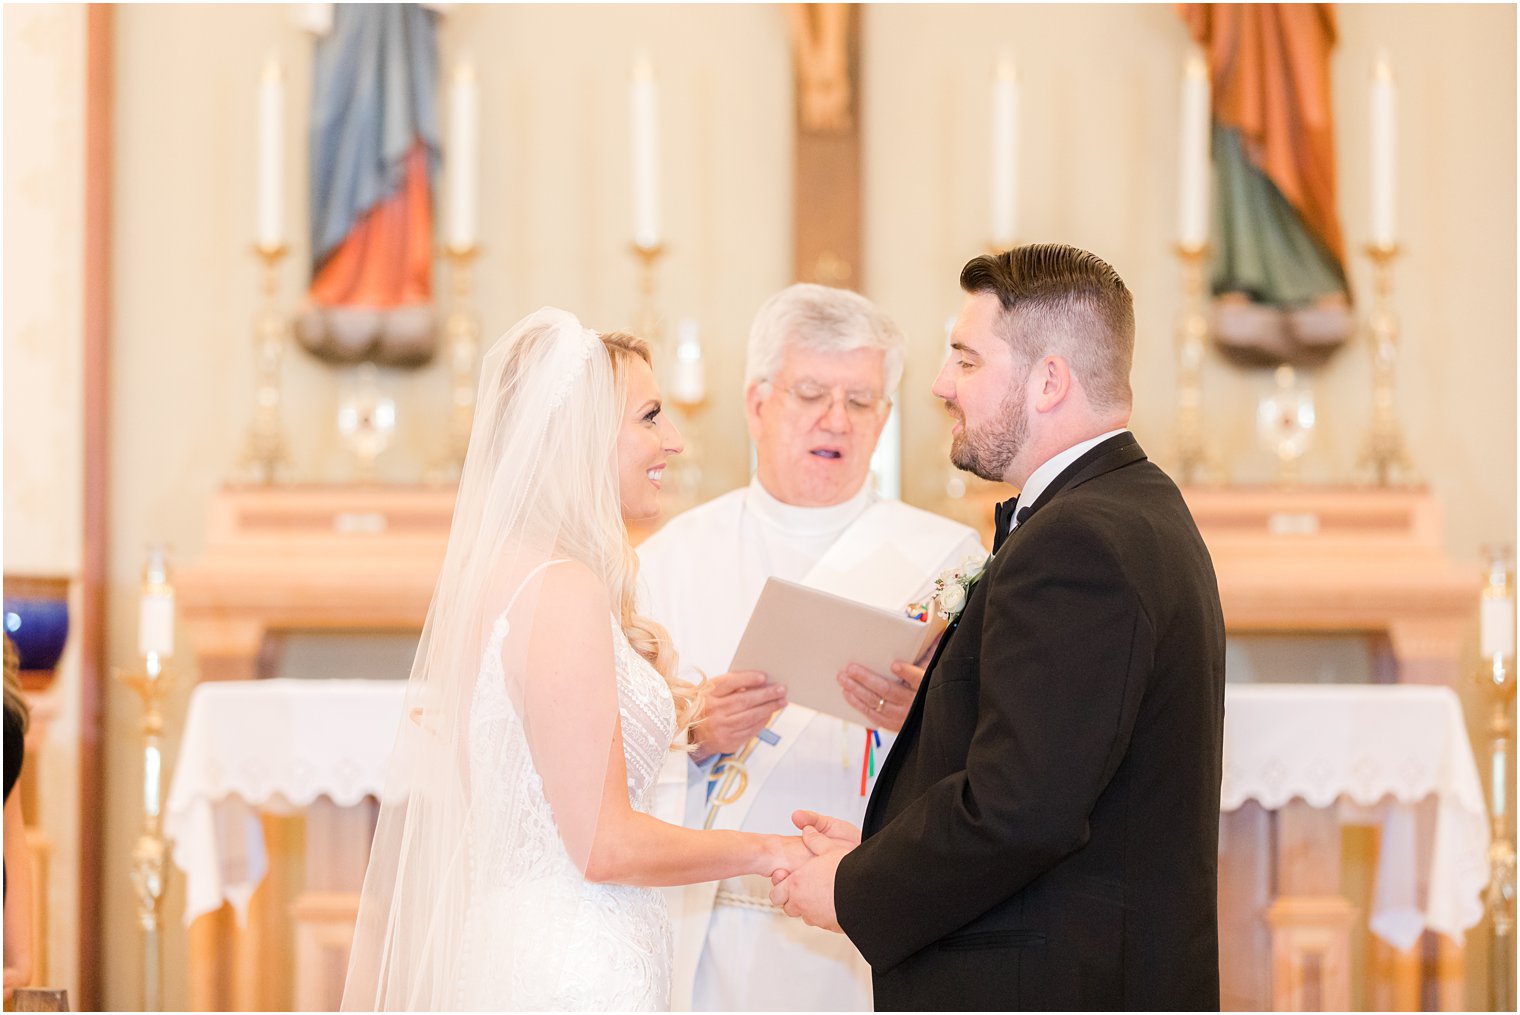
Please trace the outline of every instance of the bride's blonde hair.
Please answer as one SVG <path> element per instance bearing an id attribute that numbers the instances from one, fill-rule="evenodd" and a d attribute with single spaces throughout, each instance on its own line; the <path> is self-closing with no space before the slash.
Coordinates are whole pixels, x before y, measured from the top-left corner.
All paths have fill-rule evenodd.
<path id="1" fill-rule="evenodd" d="M 630 643 L 666 680 L 676 704 L 678 729 L 684 730 L 696 719 L 699 708 L 698 688 L 677 675 L 677 656 L 668 633 L 658 622 L 636 611 L 636 595 L 639 560 L 628 536 L 626 526 L 620 526 L 622 553 L 612 557 L 605 579 L 622 628 Z M 626 405 L 628 386 L 628 365 L 634 356 L 652 367 L 652 355 L 648 344 L 632 334 L 616 331 L 599 335 L 609 355 L 613 371 L 615 405 Z"/>
<path id="2" fill-rule="evenodd" d="M 620 335 L 601 338 L 564 310 L 544 306 L 511 327 L 483 357 L 469 445 L 462 467 L 444 560 L 414 659 L 356 921 L 343 1007 L 350 1010 L 450 1010 L 459 1006 L 459 971 L 469 946 L 485 947 L 473 924 L 480 884 L 498 885 L 496 868 L 478 874 L 476 860 L 553 833 L 580 874 L 587 873 L 607 792 L 608 754 L 621 711 L 613 674 L 557 662 L 582 646 L 555 642 L 567 636 L 556 611 L 585 612 L 588 602 L 564 600 L 592 583 L 561 586 L 537 579 L 546 568 L 569 558 L 588 571 L 612 616 L 583 636 L 615 638 L 617 626 L 671 685 L 681 723 L 690 722 L 696 692 L 675 678 L 675 656 L 665 631 L 635 610 L 637 567 L 621 512 L 618 449 L 634 356 L 648 360 L 648 349 Z M 512 948 L 512 932 L 546 940 L 549 962 L 568 961 L 574 911 L 534 912 L 508 924 L 492 974 L 507 984 L 530 972 L 542 983 L 558 982 L 557 970 L 541 968 L 545 948 Z M 551 810 L 552 828 L 535 827 L 545 805 Z M 524 765 L 539 775 L 537 780 L 521 779 Z"/>
<path id="3" fill-rule="evenodd" d="M 629 365 L 635 357 L 653 366 L 649 345 L 631 334 L 616 331 L 587 338 L 585 367 L 559 376 L 560 390 L 546 393 L 544 362 L 556 354 L 568 354 L 563 323 L 551 319 L 527 326 L 515 342 L 503 348 L 498 374 L 484 389 L 494 401 L 478 410 L 491 413 L 494 421 L 484 432 L 499 444 L 516 441 L 527 447 L 504 453 L 500 447 L 479 449 L 483 460 L 492 463 L 481 478 L 487 486 L 466 496 L 462 482 L 460 502 L 482 505 L 496 499 L 521 544 L 580 561 L 603 583 L 620 626 L 633 648 L 664 677 L 675 700 L 679 731 L 688 728 L 697 713 L 697 687 L 677 677 L 676 654 L 665 628 L 635 610 L 639 563 L 623 520 L 619 495 L 618 440 L 629 390 Z M 515 473 L 508 463 L 521 460 L 533 463 L 526 474 Z M 471 556 L 472 541 L 464 539 L 457 550 L 462 557 Z M 519 498 L 518 511 L 502 503 Z"/>

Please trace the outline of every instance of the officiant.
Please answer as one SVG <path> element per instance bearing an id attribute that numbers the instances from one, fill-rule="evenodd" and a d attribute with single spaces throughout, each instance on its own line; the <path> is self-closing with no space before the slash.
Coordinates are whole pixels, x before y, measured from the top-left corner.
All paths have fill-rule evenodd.
<path id="1" fill-rule="evenodd" d="M 973 529 L 878 494 L 870 481 L 870 462 L 902 374 L 906 342 L 897 326 L 867 299 L 847 290 L 798 283 L 771 297 L 757 312 L 747 348 L 745 408 L 758 462 L 752 482 L 674 518 L 640 547 L 642 611 L 666 625 L 679 655 L 682 677 L 706 684 L 707 718 L 692 730 L 693 753 L 672 753 L 661 779 L 657 816 L 691 826 L 792 833 L 791 813 L 801 807 L 860 820 L 875 776 L 913 699 L 921 671 L 905 660 L 888 675 L 853 668 L 836 676 L 850 722 L 786 702 L 784 686 L 763 674 L 726 672 L 764 583 L 773 575 L 896 611 L 924 601 L 937 574 L 985 551 Z M 675 945 L 672 1010 L 871 1010 L 870 969 L 846 938 L 792 921 L 769 903 L 770 883 L 764 878 L 739 878 L 669 891 Z"/>

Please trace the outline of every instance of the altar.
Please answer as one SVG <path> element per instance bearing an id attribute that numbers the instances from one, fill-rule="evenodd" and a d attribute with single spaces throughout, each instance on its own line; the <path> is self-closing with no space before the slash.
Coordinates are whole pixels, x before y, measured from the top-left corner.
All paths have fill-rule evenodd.
<path id="1" fill-rule="evenodd" d="M 1440 507 L 1429 491 L 1407 488 L 1192 488 L 1183 490 L 1214 559 L 1230 634 L 1333 632 L 1369 639 L 1377 684 L 1329 688 L 1233 685 L 1229 689 L 1220 873 L 1222 989 L 1226 1007 L 1293 1010 L 1350 1008 L 1353 951 L 1369 955 L 1363 974 L 1378 1007 L 1464 1009 L 1462 932 L 1481 917 L 1478 891 L 1487 879 L 1485 810 L 1452 683 L 1476 602 L 1477 578 L 1448 560 L 1440 542 Z M 215 498 L 204 555 L 180 577 L 181 609 L 195 640 L 204 682 L 195 692 L 166 822 L 187 887 L 192 1008 L 330 1007 L 339 998 L 358 891 L 402 690 L 400 682 L 237 680 L 269 674 L 284 633 L 308 630 L 420 631 L 446 536 L 453 495 L 448 488 L 225 487 Z M 1376 940 L 1355 948 L 1356 907 L 1344 897 L 1339 864 L 1342 827 L 1376 827 L 1378 908 L 1370 921 Z M 992 489 L 966 506 L 990 533 Z M 1414 763 L 1385 749 L 1418 741 L 1432 752 Z M 1334 742 L 1339 754 L 1273 748 L 1281 736 L 1318 749 Z M 294 992 L 275 996 L 273 984 L 292 982 Z M 1293 768 L 1294 757 L 1320 759 L 1308 768 Z M 304 806 L 304 825 L 289 816 Z"/>
<path id="2" fill-rule="evenodd" d="M 277 940 L 294 940 L 295 1009 L 329 1010 L 337 1007 L 368 847 L 406 686 L 400 681 L 281 680 L 204 684 L 194 692 L 169 797 L 165 828 L 186 887 L 188 924 L 228 905 L 237 912 L 254 949 L 206 950 L 192 954 L 193 1005 L 200 1011 L 259 1000 L 215 995 L 214 983 L 255 983 L 248 969 L 225 968 L 225 955 L 258 969 Z M 1300 826 L 1299 802 L 1337 824 L 1375 823 L 1382 831 L 1372 932 L 1396 948 L 1406 948 L 1426 929 L 1456 941 L 1482 917 L 1489 833 L 1482 792 L 1457 698 L 1448 688 L 1405 686 L 1232 685 L 1227 692 L 1222 808 L 1234 812 L 1252 801 L 1268 811 L 1281 836 Z M 305 807 L 305 871 L 272 871 L 262 818 Z M 1329 1009 L 1343 1008 L 1352 969 L 1333 946 L 1318 953 L 1324 976 L 1313 988 Z M 1296 884 L 1275 885 L 1272 911 L 1304 906 L 1345 910 L 1350 904 L 1333 892 L 1308 899 Z M 1221 898 L 1222 959 L 1229 979 L 1233 929 L 1262 917 L 1231 908 L 1238 899 Z M 1282 972 L 1277 990 L 1302 989 L 1308 973 L 1301 965 Z M 289 892 L 288 905 L 250 906 L 256 895 Z"/>

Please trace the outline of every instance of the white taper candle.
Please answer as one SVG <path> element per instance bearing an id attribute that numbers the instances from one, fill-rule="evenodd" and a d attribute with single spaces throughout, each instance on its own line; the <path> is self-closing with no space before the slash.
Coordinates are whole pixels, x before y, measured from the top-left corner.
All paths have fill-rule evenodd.
<path id="1" fill-rule="evenodd" d="M 478 138 L 479 93 L 476 75 L 472 64 L 465 62 L 455 69 L 450 87 L 450 112 L 447 157 L 448 200 L 449 212 L 447 241 L 454 249 L 467 250 L 475 246 L 477 234 Z"/>
<path id="2" fill-rule="evenodd" d="M 660 244 L 659 201 L 659 165 L 658 161 L 659 133 L 657 110 L 657 91 L 652 68 L 647 57 L 640 56 L 635 65 L 629 92 L 634 220 L 634 241 L 639 247 L 652 248 Z"/>
<path id="3" fill-rule="evenodd" d="M 1188 57 L 1183 83 L 1180 112 L 1178 244 L 1186 249 L 1202 248 L 1208 241 L 1208 206 L 1210 195 L 1210 143 L 1211 131 L 1210 86 L 1207 63 L 1202 53 L 1195 49 Z"/>
<path id="4" fill-rule="evenodd" d="M 283 245 L 284 101 L 283 70 L 277 60 L 271 58 L 264 68 L 259 85 L 259 130 L 257 219 L 256 242 L 261 249 L 272 250 Z"/>
<path id="5" fill-rule="evenodd" d="M 705 397 L 705 382 L 703 357 L 698 324 L 695 320 L 685 319 L 678 326 L 671 391 L 672 399 L 678 402 L 692 404 L 701 402 Z"/>
<path id="6" fill-rule="evenodd" d="M 1019 93 L 1016 69 L 1012 59 L 1005 56 L 999 59 L 992 87 L 991 238 L 993 245 L 999 249 L 1011 248 L 1017 240 L 1017 176 Z"/>
<path id="7" fill-rule="evenodd" d="M 1495 656 L 1513 657 L 1515 653 L 1515 604 L 1513 599 L 1506 597 L 1485 598 L 1481 600 L 1480 619 L 1480 651 L 1483 659 L 1490 659 Z"/>
<path id="8" fill-rule="evenodd" d="M 1371 195 L 1372 243 L 1379 248 L 1392 248 L 1396 242 L 1396 213 L 1395 208 L 1397 127 L 1396 120 L 1396 86 L 1386 52 L 1381 50 L 1373 67 L 1371 87 Z"/>

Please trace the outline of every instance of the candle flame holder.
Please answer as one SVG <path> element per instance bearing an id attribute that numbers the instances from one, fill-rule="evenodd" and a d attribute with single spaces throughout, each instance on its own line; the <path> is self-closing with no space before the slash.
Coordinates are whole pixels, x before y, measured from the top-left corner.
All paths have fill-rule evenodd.
<path id="1" fill-rule="evenodd" d="M 136 693 L 142 701 L 143 772 L 142 777 L 144 824 L 131 853 L 130 879 L 137 904 L 137 922 L 143 938 L 143 1011 L 162 1011 L 163 958 L 162 915 L 167 849 L 162 827 L 163 703 L 173 683 L 168 663 L 173 651 L 173 591 L 165 558 L 166 546 L 150 543 L 142 584 L 143 604 L 139 634 L 140 666 L 127 671 L 112 668 L 113 676 Z"/>
<path id="2" fill-rule="evenodd" d="M 174 682 L 163 660 L 150 654 L 142 667 L 124 671 L 113 668 L 113 676 L 138 695 L 143 707 L 140 729 L 143 743 L 143 773 L 144 823 L 131 852 L 130 880 L 137 906 L 137 924 L 143 938 L 143 1011 L 161 1011 L 163 978 L 162 903 L 165 886 L 167 848 L 162 829 L 162 774 L 163 702 Z"/>
<path id="3" fill-rule="evenodd" d="M 456 481 L 461 474 L 473 423 L 481 339 L 481 324 L 474 307 L 473 288 L 474 263 L 479 255 L 479 247 L 473 244 L 466 247 L 448 246 L 444 252 L 450 267 L 451 284 L 450 307 L 444 323 L 444 333 L 450 367 L 450 416 L 447 446 L 441 461 L 430 473 L 430 479 L 437 484 Z"/>
<path id="4" fill-rule="evenodd" d="M 634 325 L 638 336 L 650 345 L 662 359 L 663 350 L 661 316 L 658 307 L 658 262 L 667 250 L 664 244 L 644 245 L 636 242 L 629 246 L 639 265 L 639 302 L 634 318 Z"/>
<path id="5" fill-rule="evenodd" d="M 1372 244 L 1365 248 L 1374 270 L 1374 305 L 1367 324 L 1372 358 L 1372 381 L 1373 391 L 1371 424 L 1357 467 L 1369 476 L 1376 486 L 1410 485 L 1418 482 L 1407 448 L 1396 410 L 1395 374 L 1398 352 L 1398 325 L 1392 306 L 1392 263 L 1400 252 L 1397 245 Z"/>
<path id="6" fill-rule="evenodd" d="M 1178 401 L 1175 438 L 1178 480 L 1182 486 L 1202 482 L 1217 483 L 1220 479 L 1217 462 L 1207 448 L 1202 415 L 1203 371 L 1209 331 L 1204 276 L 1209 251 L 1206 245 L 1179 245 L 1174 249 L 1181 265 L 1183 300 L 1176 331 L 1176 343 L 1178 359 Z"/>
<path id="7" fill-rule="evenodd" d="M 255 393 L 253 418 L 245 443 L 245 449 L 236 469 L 237 479 L 251 484 L 268 485 L 289 480 L 291 466 L 281 420 L 281 376 L 288 326 L 279 304 L 279 265 L 288 250 L 284 245 L 269 247 L 259 245 L 253 249 L 262 262 L 261 283 L 262 303 L 254 319 L 254 341 Z"/>
<path id="8" fill-rule="evenodd" d="M 1510 637 L 1493 646 L 1480 645 L 1481 661 L 1476 677 L 1490 704 L 1490 798 L 1491 844 L 1489 849 L 1490 879 L 1485 899 L 1490 926 L 1489 970 L 1492 1011 L 1506 1011 L 1515 1008 L 1515 939 L 1517 871 L 1515 838 L 1510 830 L 1511 793 L 1509 787 L 1513 763 L 1514 723 L 1512 716 L 1516 692 L 1513 645 L 1515 594 L 1512 550 L 1509 546 L 1488 547 L 1487 580 L 1479 601 L 1485 615 L 1485 629 L 1489 621 L 1508 630 Z"/>

